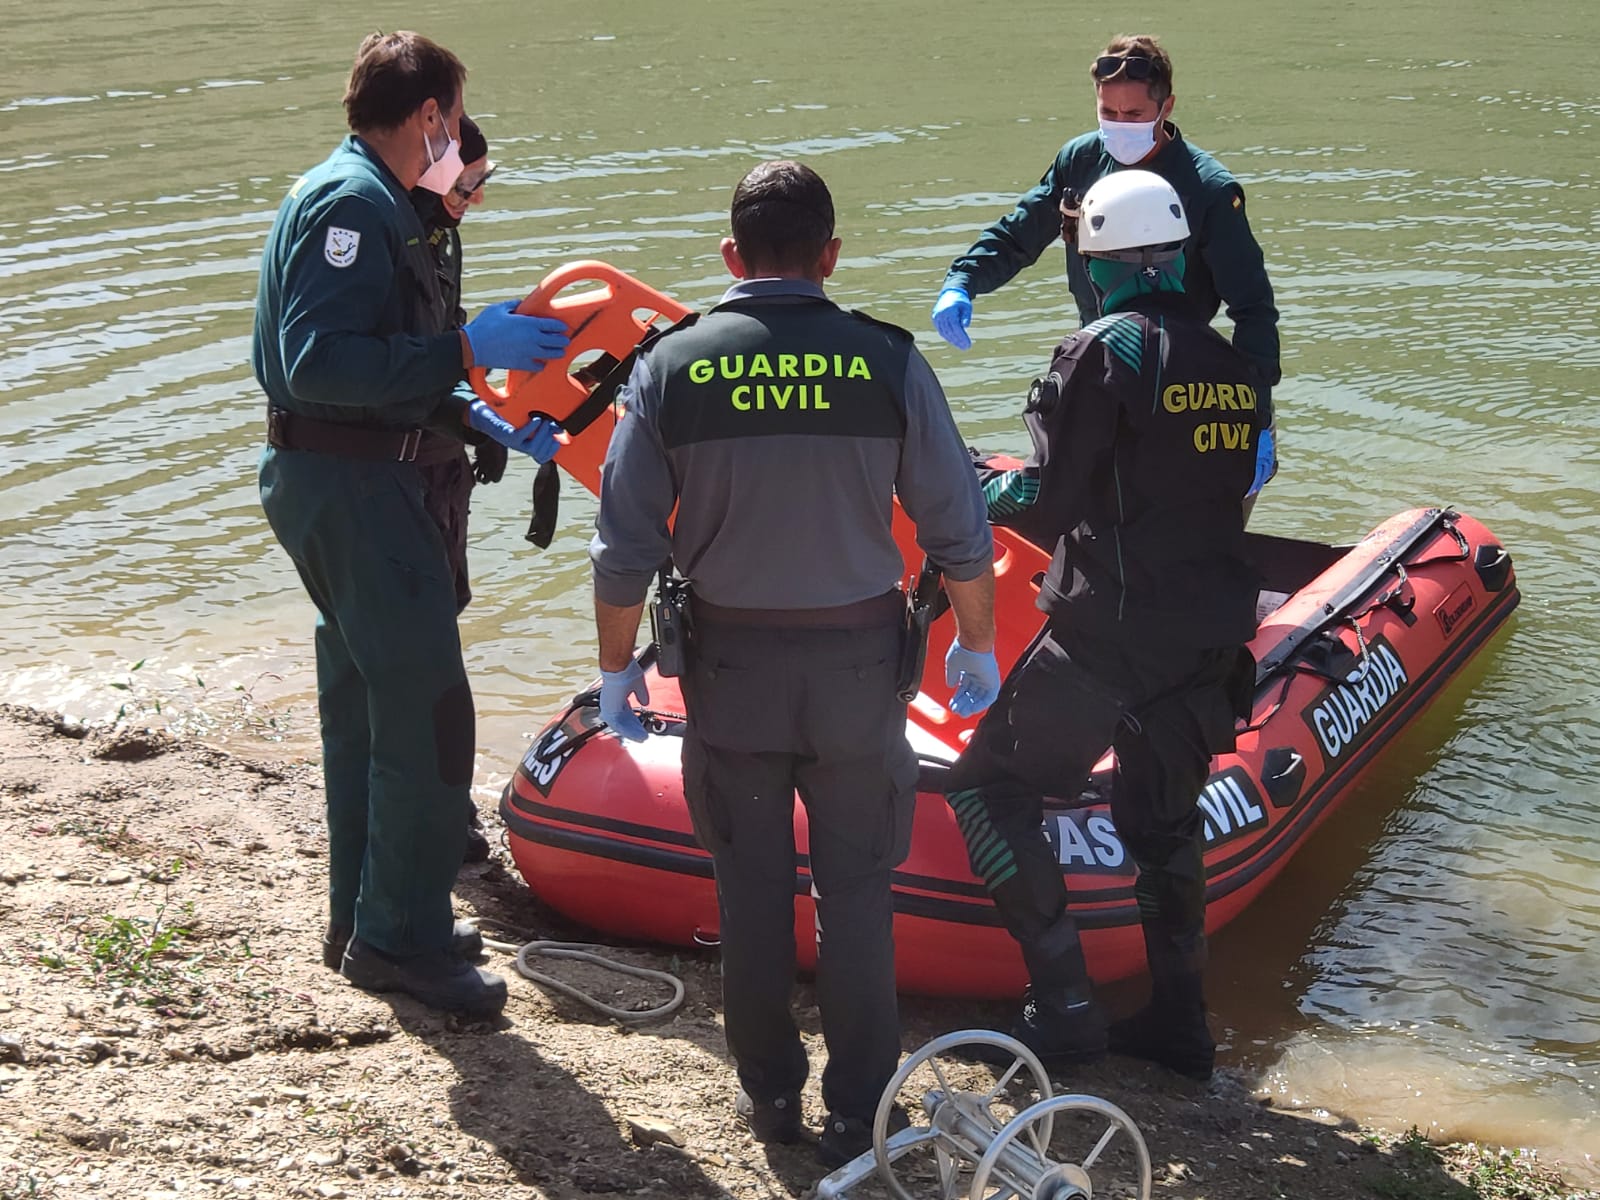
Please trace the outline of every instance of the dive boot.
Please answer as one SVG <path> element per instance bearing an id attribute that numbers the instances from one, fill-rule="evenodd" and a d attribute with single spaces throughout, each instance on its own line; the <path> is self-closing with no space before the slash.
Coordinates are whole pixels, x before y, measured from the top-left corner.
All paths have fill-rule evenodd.
<path id="1" fill-rule="evenodd" d="M 1083 1065 L 1097 1061 L 1107 1053 L 1107 1027 L 1104 1015 L 1098 1004 L 1085 989 L 1043 990 L 1030 986 L 1025 990 L 1021 1011 L 1008 1032 L 1010 1036 L 1028 1048 L 1048 1067 Z M 971 1056 L 992 1065 L 1005 1066 L 1011 1064 L 1014 1055 L 1000 1047 L 976 1044 L 971 1050 Z"/>
<path id="2" fill-rule="evenodd" d="M 1097 1061 L 1107 1053 L 1107 1027 L 1104 1015 L 1097 1002 L 1084 990 L 1037 990 L 1031 986 L 1025 991 L 1021 1011 L 1011 1030 L 1011 1035 L 1035 1053 L 1045 1065 L 1080 1065 Z"/>
<path id="3" fill-rule="evenodd" d="M 1131 1016 L 1112 1023 L 1109 1028 L 1109 1048 L 1113 1053 L 1154 1062 L 1180 1075 L 1203 1082 L 1212 1078 L 1215 1057 L 1215 1042 L 1207 1027 L 1204 1003 L 1177 1005 L 1156 999 Z"/>
<path id="4" fill-rule="evenodd" d="M 341 974 L 356 986 L 370 992 L 402 992 L 433 1008 L 479 1017 L 493 1017 L 501 1012 L 507 1000 L 507 984 L 500 976 L 473 966 L 447 949 L 406 956 L 388 955 L 355 936 L 350 941 L 341 965 Z"/>
<path id="5" fill-rule="evenodd" d="M 339 970 L 347 947 L 353 936 L 353 928 L 330 923 L 325 932 L 322 943 L 322 962 L 330 970 Z M 464 960 L 476 959 L 483 953 L 483 940 L 480 931 L 467 921 L 455 921 L 453 927 L 450 951 Z"/>

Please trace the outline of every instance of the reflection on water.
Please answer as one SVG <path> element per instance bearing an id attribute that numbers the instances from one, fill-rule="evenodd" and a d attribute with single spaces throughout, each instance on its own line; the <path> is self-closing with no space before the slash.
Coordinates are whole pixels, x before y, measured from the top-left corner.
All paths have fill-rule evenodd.
<path id="1" fill-rule="evenodd" d="M 1596 494 L 1600 457 L 1592 374 L 1600 359 L 1600 242 L 1592 145 L 1599 102 L 1578 29 L 1585 0 L 1549 0 L 1514 29 L 1484 0 L 1455 5 L 1450 24 L 1367 0 L 1338 19 L 1224 3 L 1163 18 L 1179 61 L 1179 123 L 1243 177 L 1283 310 L 1286 380 L 1277 393 L 1284 470 L 1255 513 L 1260 530 L 1343 541 L 1403 507 L 1451 502 L 1482 518 L 1515 554 L 1525 601 L 1510 629 L 1403 739 L 1260 904 L 1217 941 L 1211 990 L 1235 1063 L 1262 1071 L 1274 1090 L 1377 1122 L 1541 1147 L 1574 1160 L 1594 1145 L 1600 1030 L 1600 804 L 1589 787 L 1600 752 Z M 1 88 L 0 217 L 1 696 L 99 718 L 155 704 L 213 736 L 314 750 L 309 608 L 261 516 L 253 482 L 263 407 L 246 365 L 256 254 L 286 184 L 337 140 L 343 65 L 368 23 L 295 0 L 242 15 L 160 3 L 111 14 L 69 0 L 13 15 Z M 793 42 L 790 15 L 725 0 L 696 0 L 677 21 L 639 28 L 636 8 L 611 0 L 541 4 L 538 31 L 508 31 L 503 8 L 474 0 L 451 9 L 452 42 L 473 68 L 468 97 L 502 164 L 484 206 L 466 222 L 469 306 L 523 292 L 561 261 L 600 256 L 696 306 L 715 300 L 725 281 L 716 248 L 731 184 L 751 161 L 783 154 L 807 157 L 833 184 L 845 246 L 835 295 L 916 330 L 974 443 L 1021 450 L 1020 397 L 1072 317 L 1058 252 L 976 307 L 974 349 L 961 356 L 933 340 L 926 315 L 946 265 L 1092 117 L 1078 68 L 1102 30 L 1021 45 L 1004 30 L 948 26 L 904 1 L 832 11 L 829 53 L 775 62 L 769 46 Z M 479 794 L 490 797 L 534 729 L 593 673 L 585 544 L 594 504 L 569 485 L 556 544 L 537 554 L 523 543 L 529 475 L 515 471 L 474 498 L 474 603 L 462 620 L 480 721 Z"/>

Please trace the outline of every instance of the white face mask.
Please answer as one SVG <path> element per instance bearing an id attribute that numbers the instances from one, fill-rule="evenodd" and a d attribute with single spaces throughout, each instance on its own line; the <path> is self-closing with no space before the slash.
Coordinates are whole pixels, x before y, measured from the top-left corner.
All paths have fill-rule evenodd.
<path id="1" fill-rule="evenodd" d="M 430 163 L 416 185 L 442 196 L 448 193 L 460 176 L 463 166 L 459 151 L 459 142 L 450 136 L 446 128 L 447 145 L 443 153 L 435 157 L 430 139 L 424 129 L 424 143 Z"/>
<path id="2" fill-rule="evenodd" d="M 1100 119 L 1099 124 L 1101 135 L 1107 151 L 1116 161 L 1124 165 L 1132 165 L 1143 160 L 1155 146 L 1155 132 L 1158 121 L 1144 122 L 1116 122 Z"/>

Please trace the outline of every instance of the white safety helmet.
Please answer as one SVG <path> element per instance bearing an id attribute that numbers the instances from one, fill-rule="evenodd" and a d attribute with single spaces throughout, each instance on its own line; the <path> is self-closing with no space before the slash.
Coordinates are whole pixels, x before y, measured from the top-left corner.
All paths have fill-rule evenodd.
<path id="1" fill-rule="evenodd" d="M 1141 170 L 1119 170 L 1094 182 L 1082 200 L 1076 242 L 1081 254 L 1127 261 L 1157 262 L 1174 255 L 1191 232 L 1177 192 L 1164 178 L 1152 172 Z"/>

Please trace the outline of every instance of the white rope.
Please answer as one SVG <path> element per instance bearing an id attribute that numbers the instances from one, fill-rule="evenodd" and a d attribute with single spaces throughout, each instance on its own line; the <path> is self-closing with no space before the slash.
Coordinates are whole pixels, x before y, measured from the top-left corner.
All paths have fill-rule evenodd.
<path id="1" fill-rule="evenodd" d="M 636 966 L 606 958 L 599 951 L 608 948 L 591 944 L 536 940 L 521 945 L 484 938 L 485 947 L 514 955 L 517 972 L 529 980 L 575 998 L 596 1011 L 620 1023 L 635 1024 L 662 1018 L 675 1011 L 685 1000 L 685 987 L 681 980 L 669 972 Z M 625 975 L 664 982 L 673 989 L 673 997 L 664 1004 L 645 1010 L 622 1009 L 603 1002 L 570 984 L 535 969 L 528 962 L 536 955 L 584 962 Z"/>

